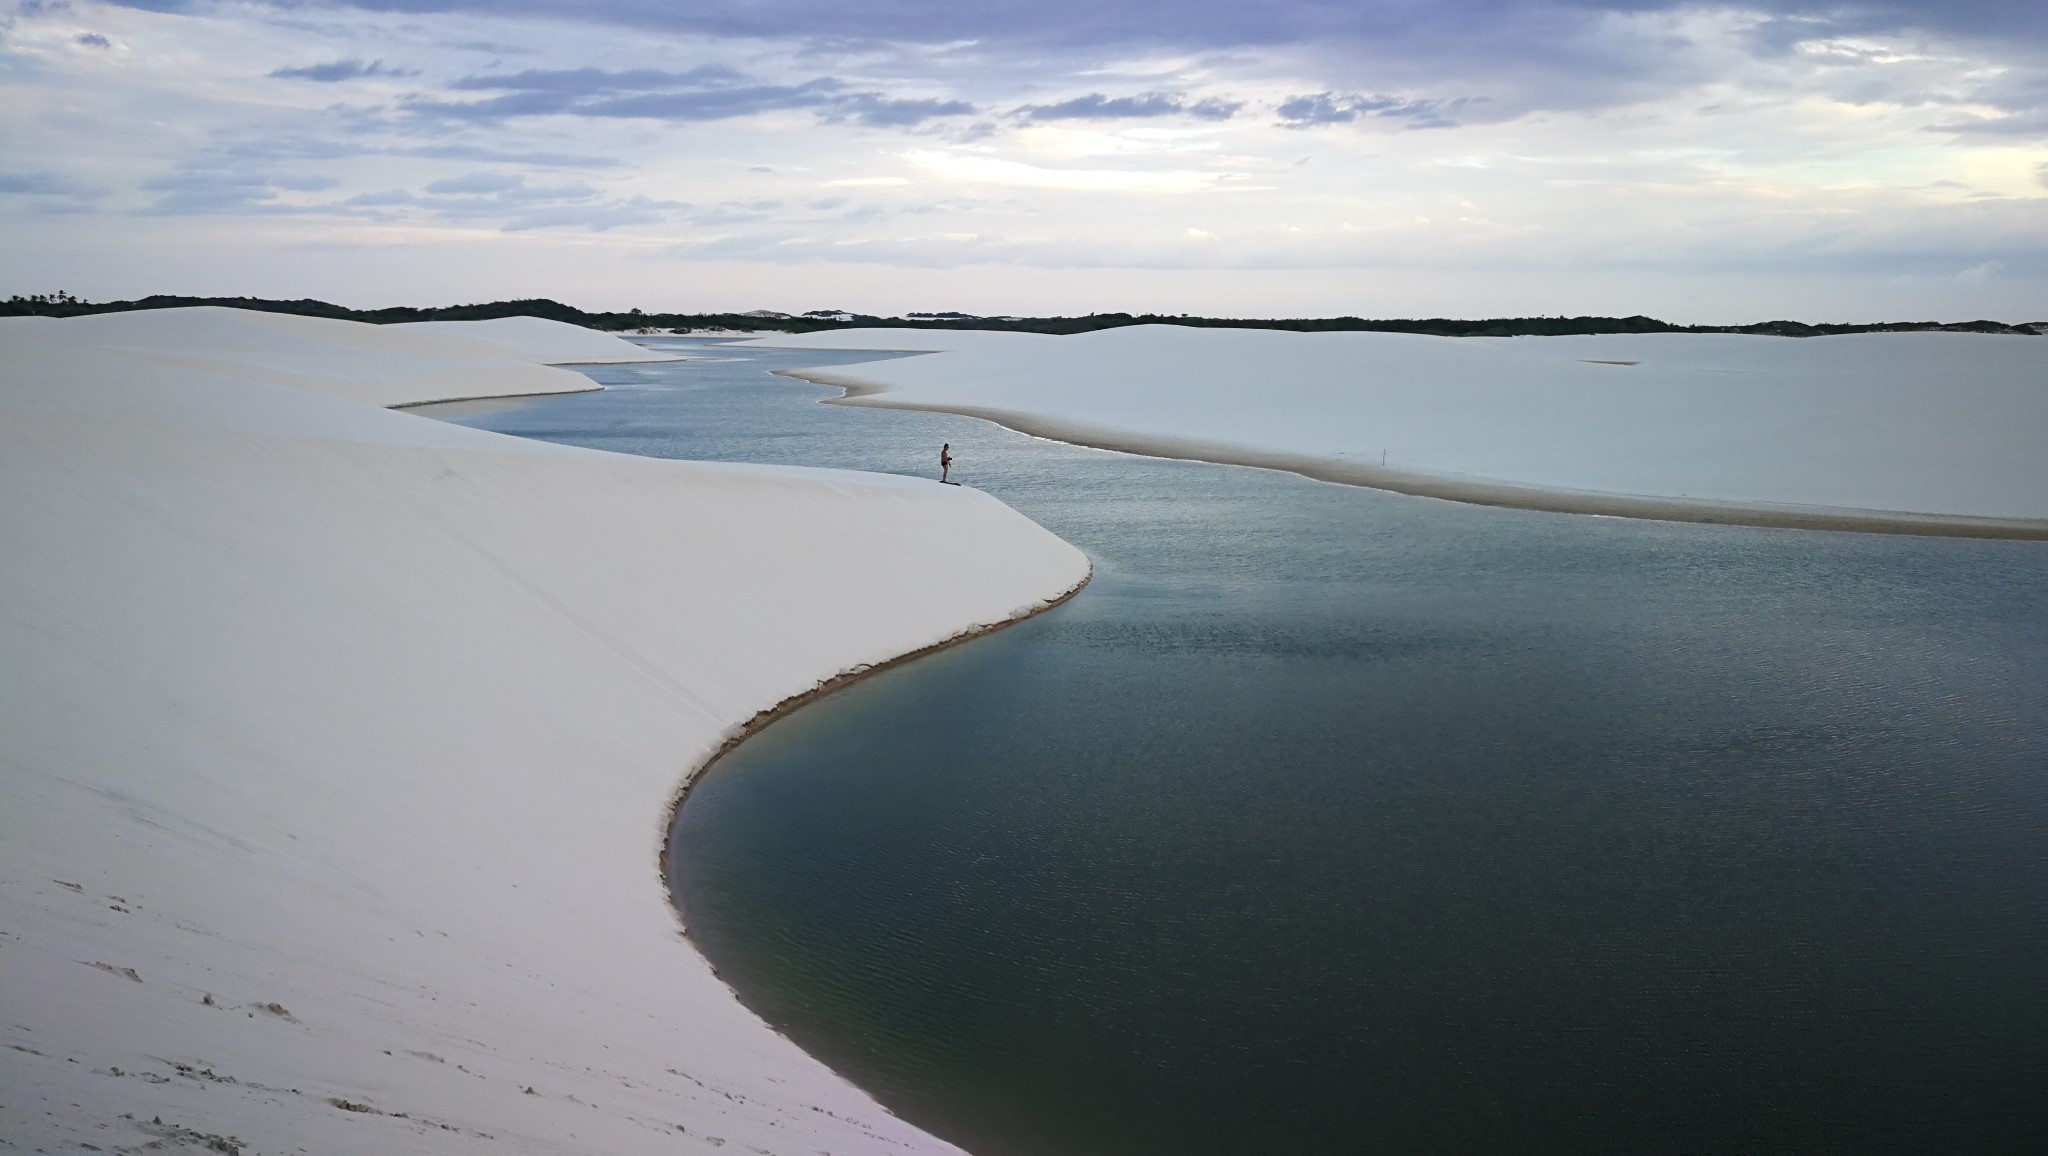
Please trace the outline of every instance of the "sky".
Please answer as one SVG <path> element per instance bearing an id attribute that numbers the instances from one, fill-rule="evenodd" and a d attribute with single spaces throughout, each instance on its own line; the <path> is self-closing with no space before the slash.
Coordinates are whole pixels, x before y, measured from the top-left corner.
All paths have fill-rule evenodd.
<path id="1" fill-rule="evenodd" d="M 319 298 L 360 307 L 547 296 L 591 309 L 942 311 L 1041 315 L 1117 311 L 1249 317 L 1648 314 L 1679 322 L 2048 319 L 2048 5 L 2036 0 L 1782 0 L 1706 5 L 1660 0 L 440 0 L 0 0 L 0 112 L 0 294 L 67 291 L 95 299 L 162 293 Z"/>

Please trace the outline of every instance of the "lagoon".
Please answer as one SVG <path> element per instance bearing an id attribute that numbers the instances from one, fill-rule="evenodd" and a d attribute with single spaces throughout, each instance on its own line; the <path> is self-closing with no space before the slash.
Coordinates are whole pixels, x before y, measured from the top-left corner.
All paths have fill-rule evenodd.
<path id="1" fill-rule="evenodd" d="M 929 473 L 949 440 L 961 481 L 987 489 L 1090 553 L 1098 575 L 1082 596 L 1038 619 L 868 678 L 790 715 L 730 752 L 693 791 L 677 822 L 672 881 L 695 940 L 756 1012 L 912 1121 L 983 1156 L 1158 1156 L 1527 1150 L 2027 1151 L 2048 1121 L 2048 1002 L 2039 997 L 2048 936 L 2048 545 L 1676 524 L 1460 506 L 1236 467 L 1130 457 L 1037 440 L 950 415 L 816 405 L 834 392 L 765 373 L 874 356 L 732 349 L 730 361 L 591 368 L 610 388 L 457 419 L 492 429 L 624 452 Z"/>

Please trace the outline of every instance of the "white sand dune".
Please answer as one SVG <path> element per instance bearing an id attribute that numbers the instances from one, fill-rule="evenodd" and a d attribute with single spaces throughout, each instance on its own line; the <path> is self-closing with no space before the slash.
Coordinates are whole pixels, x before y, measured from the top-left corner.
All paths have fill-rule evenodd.
<path id="1" fill-rule="evenodd" d="M 215 1136 L 263 1153 L 902 1153 L 952 1150 L 898 1121 L 745 1012 L 680 934 L 656 868 L 665 811 L 683 778 L 752 715 L 829 677 L 1031 611 L 1086 578 L 1082 555 L 986 495 L 918 480 L 844 472 L 656 461 L 521 441 L 361 404 L 566 385 L 562 371 L 454 356 L 442 336 L 208 310 L 181 326 L 149 314 L 0 326 L 0 862 L 0 1146 L 52 1150 L 202 1149 Z"/>
<path id="2" fill-rule="evenodd" d="M 820 331 L 802 334 L 780 334 L 758 337 L 743 344 L 775 348 L 849 350 L 888 352 L 948 352 L 955 351 L 1052 350 L 1064 339 L 1050 335 L 994 330 L 936 330 L 901 328 L 862 328 Z"/>
<path id="3" fill-rule="evenodd" d="M 200 307 L 105 314 L 64 319 L 0 318 L 0 340 L 16 334 L 32 334 L 45 346 L 64 346 L 85 352 L 128 351 L 162 364 L 225 378 L 281 385 L 381 407 L 479 397 L 580 392 L 600 388 L 588 378 L 517 353 L 505 345 L 442 331 L 213 307 Z M 631 343 L 599 335 L 592 335 L 632 349 Z"/>
<path id="4" fill-rule="evenodd" d="M 690 360 L 679 353 L 646 349 L 613 335 L 557 321 L 525 316 L 482 320 L 399 323 L 385 328 L 443 336 L 459 336 L 500 348 L 505 356 L 551 365 L 619 363 Z"/>
<path id="5" fill-rule="evenodd" d="M 1804 339 L 1676 334 L 1490 339 L 1357 332 L 1314 334 L 1143 325 L 1067 337 L 949 344 L 945 352 L 801 374 L 854 389 L 851 403 L 970 412 L 1049 437 L 1138 451 L 1276 466 L 1320 477 L 1471 501 L 1640 516 L 1947 533 L 2048 536 L 2048 342 L 2034 337 L 1939 333 L 1884 333 Z M 904 347 L 929 338 L 926 331 L 858 330 L 805 336 L 804 346 Z"/>

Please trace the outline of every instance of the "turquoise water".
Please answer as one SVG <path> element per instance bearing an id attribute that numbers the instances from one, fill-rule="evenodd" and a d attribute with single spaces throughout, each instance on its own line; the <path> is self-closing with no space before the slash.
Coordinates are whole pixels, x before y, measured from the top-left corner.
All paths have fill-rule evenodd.
<path id="1" fill-rule="evenodd" d="M 673 881 L 695 938 L 754 1010 L 908 1118 L 985 1156 L 1524 1151 L 2034 1151 L 2048 1121 L 2048 604 L 2044 545 L 1679 525 L 1461 507 L 1232 467 L 1133 458 L 1028 439 L 964 418 L 814 405 L 830 392 L 762 374 L 775 366 L 863 360 L 862 355 L 752 352 L 744 362 L 596 369 L 616 389 L 468 419 L 475 425 L 629 452 L 929 472 L 940 441 L 954 443 L 960 480 L 992 491 L 1090 553 L 1098 577 L 1078 599 L 1034 621 L 865 680 L 783 720 L 733 751 L 694 791 L 678 822 Z"/>

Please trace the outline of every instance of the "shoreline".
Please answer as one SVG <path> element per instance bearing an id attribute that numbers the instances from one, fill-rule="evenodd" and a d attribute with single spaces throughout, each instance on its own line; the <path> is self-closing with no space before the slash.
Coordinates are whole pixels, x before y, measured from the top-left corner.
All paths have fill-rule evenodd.
<path id="1" fill-rule="evenodd" d="M 680 931 L 700 958 L 704 953 L 696 946 L 670 884 L 672 830 L 691 791 L 730 752 L 763 729 L 807 705 L 857 681 L 938 652 L 995 633 L 1047 613 L 1078 596 L 1093 582 L 1093 562 L 1078 583 L 1040 603 L 996 622 L 969 627 L 939 641 L 872 663 L 866 663 L 838 672 L 805 691 L 790 696 L 729 727 L 728 734 L 714 750 L 685 773 L 662 814 L 657 862 L 661 887 Z M 523 393 L 448 399 L 384 407 L 393 410 L 423 410 L 441 406 L 488 401 L 506 401 L 604 391 L 604 385 L 593 385 L 592 389 L 559 393 Z"/>
<path id="2" fill-rule="evenodd" d="M 739 1006 L 766 1030 L 790 1044 L 893 1117 L 894 1113 L 848 1077 L 796 1044 L 780 1027 L 765 1020 L 744 1001 L 690 933 L 689 921 L 672 885 L 674 828 L 693 790 L 733 750 L 764 729 L 808 705 L 854 683 L 930 655 L 1001 631 L 1056 609 L 1081 594 L 1093 582 L 1093 561 L 1077 583 L 1036 605 L 1020 610 L 999 621 L 968 627 L 944 639 L 878 661 L 844 669 L 804 691 L 789 696 L 728 728 L 726 736 L 708 755 L 684 772 L 661 813 L 656 861 L 657 877 L 663 900 L 680 938 Z M 556 393 L 524 393 L 458 398 L 385 407 L 394 410 L 424 410 L 476 402 L 516 402 L 534 398 L 603 391 L 605 386 L 594 384 L 591 389 Z M 434 420 L 442 420 L 431 413 L 420 414 Z"/>
<path id="3" fill-rule="evenodd" d="M 1136 434 L 994 407 L 945 405 L 889 400 L 886 389 L 824 370 L 774 370 L 774 374 L 842 390 L 840 397 L 824 399 L 827 404 L 951 413 L 985 420 L 1027 435 L 1080 446 L 1151 457 L 1278 470 L 1320 481 L 1473 505 L 1547 512 L 1753 527 L 2005 540 L 2048 540 L 2048 521 L 1839 508 L 1759 505 L 1706 500 L 1566 491 L 1355 464 L 1310 455 L 1258 450 L 1223 443 Z"/>
<path id="4" fill-rule="evenodd" d="M 1037 606 L 1025 609 L 997 622 L 966 628 L 950 637 L 878 662 L 847 668 L 803 692 L 788 697 L 733 726 L 719 746 L 684 775 L 663 815 L 658 863 L 662 888 L 682 935 L 696 953 L 710 962 L 690 935 L 687 920 L 671 886 L 673 828 L 692 791 L 726 755 L 760 731 L 805 706 L 858 681 L 952 647 L 990 635 L 1052 611 L 1081 594 L 1090 584 L 1095 572 L 1091 561 L 1087 573 L 1074 585 Z"/>
<path id="5" fill-rule="evenodd" d="M 436 399 L 390 405 L 381 408 L 402 412 L 429 409 L 434 407 L 476 402 L 509 401 L 558 396 L 570 396 L 578 394 L 604 391 L 605 386 L 593 382 L 588 388 L 515 393 L 509 394 L 486 394 Z M 630 363 L 609 363 L 614 364 L 634 364 Z M 583 364 L 601 364 L 597 363 L 578 363 Z"/>
<path id="6" fill-rule="evenodd" d="M 944 639 L 882 660 L 845 669 L 732 725 L 719 745 L 683 775 L 661 814 L 656 862 L 659 885 L 667 908 L 683 941 L 704 963 L 709 972 L 756 1021 L 779 1038 L 790 1040 L 780 1027 L 767 1021 L 747 1005 L 690 933 L 689 921 L 672 885 L 674 828 L 693 790 L 733 750 L 764 729 L 808 705 L 854 683 L 930 655 L 1001 631 L 1056 609 L 1081 594 L 1093 582 L 1093 562 L 1077 583 L 1044 601 L 995 622 L 966 628 Z M 558 395 L 526 393 L 451 399 L 385 407 L 394 410 L 427 410 L 442 406 L 491 401 L 509 402 Z M 812 1055 L 813 1060 L 872 1100 L 872 1095 L 838 1070 Z M 570 392 L 601 392 L 605 387 L 595 384 L 592 389 Z M 427 417 L 440 420 L 431 413 L 421 413 Z"/>

